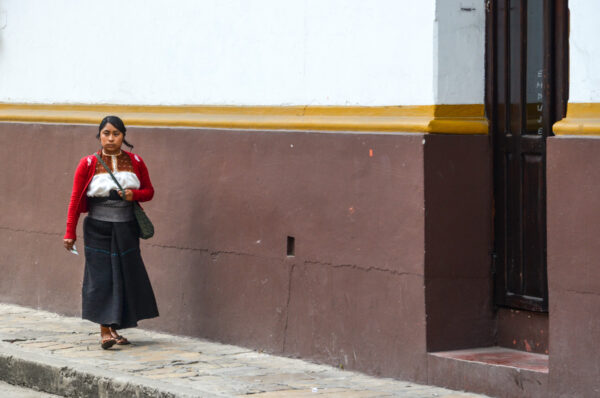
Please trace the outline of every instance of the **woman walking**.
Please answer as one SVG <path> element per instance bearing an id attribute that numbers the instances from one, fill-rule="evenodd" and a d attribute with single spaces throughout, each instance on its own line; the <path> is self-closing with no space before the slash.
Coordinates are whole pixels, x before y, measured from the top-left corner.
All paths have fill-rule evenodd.
<path id="1" fill-rule="evenodd" d="M 123 144 L 133 148 L 125 139 L 126 129 L 121 119 L 116 116 L 106 116 L 100 124 L 98 136 L 102 147 L 97 153 L 82 158 L 75 172 L 73 188 L 68 211 L 66 233 L 63 240 L 66 250 L 72 250 L 76 239 L 76 228 L 80 213 L 89 212 L 83 223 L 84 237 L 85 267 L 82 291 L 82 318 L 101 324 L 101 348 L 107 349 L 116 344 L 130 344 L 126 338 L 118 334 L 117 330 L 137 326 L 137 321 L 159 316 L 153 291 L 140 253 L 139 242 L 139 227 L 133 213 L 133 201 L 144 202 L 152 199 L 154 192 L 146 166 L 140 156 L 120 149 Z M 113 175 L 124 190 L 124 196 L 113 179 Z M 99 159 L 112 171 L 111 175 Z"/>

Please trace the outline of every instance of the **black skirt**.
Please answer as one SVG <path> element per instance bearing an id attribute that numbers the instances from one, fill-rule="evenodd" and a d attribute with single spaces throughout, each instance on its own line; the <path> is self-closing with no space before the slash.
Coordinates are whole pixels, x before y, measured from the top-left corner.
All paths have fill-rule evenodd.
<path id="1" fill-rule="evenodd" d="M 135 327 L 138 320 L 153 318 L 159 315 L 154 294 L 141 255 L 139 245 L 139 228 L 136 220 L 125 222 L 112 222 L 102 221 L 86 217 L 84 223 L 85 268 L 82 292 L 82 318 L 104 325 L 113 325 L 116 329 Z"/>

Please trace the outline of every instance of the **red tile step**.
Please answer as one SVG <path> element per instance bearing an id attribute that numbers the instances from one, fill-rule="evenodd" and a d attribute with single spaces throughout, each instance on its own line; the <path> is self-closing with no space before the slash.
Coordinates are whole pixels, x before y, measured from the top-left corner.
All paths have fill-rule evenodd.
<path id="1" fill-rule="evenodd" d="M 548 373 L 548 355 L 527 352 L 510 349 L 502 347 L 487 347 L 483 348 L 467 349 L 462 350 L 439 352 L 431 354 L 441 357 L 460 360 L 477 362 L 495 365 L 500 365 L 541 372 Z"/>
<path id="2" fill-rule="evenodd" d="M 476 348 L 451 351 L 428 353 L 428 380 L 431 384 L 485 394 L 492 397 L 511 398 L 547 398 L 548 366 L 548 355 L 527 352 L 495 346 L 493 347 Z"/>

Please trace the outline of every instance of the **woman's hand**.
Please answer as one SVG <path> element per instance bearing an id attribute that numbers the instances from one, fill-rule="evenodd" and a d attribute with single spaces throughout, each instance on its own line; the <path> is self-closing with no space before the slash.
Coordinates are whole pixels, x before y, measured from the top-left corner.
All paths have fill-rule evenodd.
<path id="1" fill-rule="evenodd" d="M 124 199 L 127 201 L 132 201 L 133 199 L 133 194 L 132 190 L 128 189 L 125 189 L 125 197 Z M 123 198 L 123 195 L 122 191 L 119 190 L 118 192 L 121 197 Z"/>
<path id="2" fill-rule="evenodd" d="M 71 251 L 75 242 L 75 239 L 63 239 L 63 243 L 65 248 L 67 251 Z"/>

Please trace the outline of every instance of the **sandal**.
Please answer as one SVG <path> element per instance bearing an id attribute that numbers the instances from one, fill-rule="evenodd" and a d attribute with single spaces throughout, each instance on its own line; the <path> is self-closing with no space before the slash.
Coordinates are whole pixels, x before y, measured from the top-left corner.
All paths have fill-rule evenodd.
<path id="1" fill-rule="evenodd" d="M 102 349 L 108 349 L 112 347 L 113 345 L 117 343 L 117 341 L 112 335 L 112 333 L 110 333 L 110 329 L 107 327 L 101 326 L 101 342 L 100 342 Z"/>
<path id="2" fill-rule="evenodd" d="M 106 349 L 104 350 L 111 348 L 113 345 L 117 343 L 117 342 L 118 341 L 111 337 L 107 338 L 105 338 L 101 340 L 101 345 L 102 349 Z"/>
<path id="3" fill-rule="evenodd" d="M 110 333 L 113 339 L 115 339 L 117 345 L 127 345 L 131 344 L 128 340 L 128 339 L 118 334 L 114 328 L 110 327 Z"/>

